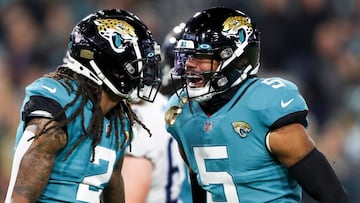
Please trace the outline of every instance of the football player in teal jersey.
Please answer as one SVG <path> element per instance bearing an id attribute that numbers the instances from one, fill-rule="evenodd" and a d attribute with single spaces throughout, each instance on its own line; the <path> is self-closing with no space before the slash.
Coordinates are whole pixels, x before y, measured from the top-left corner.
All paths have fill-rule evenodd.
<path id="1" fill-rule="evenodd" d="M 11 178 L 5 203 L 17 202 L 124 202 L 124 188 L 121 174 L 122 162 L 125 150 L 132 138 L 132 125 L 136 122 L 141 123 L 132 109 L 130 103 L 141 99 L 152 102 L 155 98 L 161 81 L 158 67 L 160 60 L 160 47 L 154 40 L 152 34 L 143 22 L 132 13 L 117 9 L 97 11 L 83 19 L 76 25 L 71 34 L 66 62 L 55 71 L 38 79 L 26 87 L 26 94 L 21 110 L 21 119 L 17 132 Z"/>
<path id="2" fill-rule="evenodd" d="M 175 61 L 174 74 L 183 78 L 186 84 L 184 88 L 177 91 L 168 102 L 166 115 L 167 129 L 177 141 L 184 159 L 188 165 L 192 182 L 193 198 L 195 203 L 208 202 L 302 202 L 302 189 L 319 202 L 348 202 L 348 198 L 345 190 L 324 155 L 318 151 L 308 132 L 307 105 L 294 83 L 278 77 L 262 78 L 256 76 L 259 68 L 260 37 L 259 32 L 249 16 L 238 10 L 221 7 L 213 7 L 197 13 L 187 21 L 183 34 L 175 48 Z"/>

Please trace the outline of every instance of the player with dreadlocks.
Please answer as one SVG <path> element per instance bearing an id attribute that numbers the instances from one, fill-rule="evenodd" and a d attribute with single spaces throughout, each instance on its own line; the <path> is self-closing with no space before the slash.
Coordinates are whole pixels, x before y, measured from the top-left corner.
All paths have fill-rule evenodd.
<path id="1" fill-rule="evenodd" d="M 21 110 L 21 118 L 16 137 L 15 150 L 11 177 L 5 202 L 101 202 L 124 202 L 124 189 L 121 173 L 122 162 L 125 149 L 129 144 L 132 138 L 132 127 L 135 121 L 150 133 L 148 129 L 137 117 L 129 104 L 143 99 L 150 102 L 154 101 L 161 82 L 158 66 L 160 59 L 160 49 L 149 30 L 140 19 L 130 12 L 117 9 L 99 11 L 86 17 L 79 22 L 72 31 L 66 57 L 63 65 L 59 66 L 56 71 L 47 74 L 26 87 L 26 94 Z"/>

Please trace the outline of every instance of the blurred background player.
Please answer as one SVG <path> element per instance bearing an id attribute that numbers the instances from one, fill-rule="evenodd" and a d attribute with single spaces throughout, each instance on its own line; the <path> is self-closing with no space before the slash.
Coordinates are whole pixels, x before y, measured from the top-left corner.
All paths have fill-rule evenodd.
<path id="1" fill-rule="evenodd" d="M 185 24 L 184 22 L 180 23 L 176 26 L 166 35 L 161 47 L 162 47 L 162 56 L 163 54 L 162 63 L 162 84 L 160 88 L 160 91 L 163 95 L 170 96 L 174 93 L 179 89 L 183 87 L 184 84 L 182 79 L 178 76 L 172 73 L 174 65 L 174 49 L 178 40 L 183 32 L 183 31 Z"/>
<path id="2" fill-rule="evenodd" d="M 152 134 L 150 138 L 147 131 L 140 126 L 136 126 L 134 132 L 134 138 L 130 146 L 126 151 L 122 172 L 125 186 L 125 194 L 126 202 L 137 203 L 191 203 L 191 194 L 189 181 L 184 163 L 179 153 L 177 142 L 171 136 L 165 129 L 164 110 L 170 94 L 174 93 L 177 87 L 171 81 L 170 72 L 173 66 L 174 56 L 173 49 L 182 30 L 184 24 L 181 24 L 170 31 L 163 43 L 162 50 L 163 51 L 162 72 L 163 83 L 157 96 L 153 103 L 143 102 L 141 101 L 132 105 L 134 110 L 140 119 L 149 129 Z"/>

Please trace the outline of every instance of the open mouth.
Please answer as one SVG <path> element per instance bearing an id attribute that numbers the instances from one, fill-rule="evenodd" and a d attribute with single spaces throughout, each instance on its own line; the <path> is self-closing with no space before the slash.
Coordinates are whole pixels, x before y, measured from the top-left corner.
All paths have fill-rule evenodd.
<path id="1" fill-rule="evenodd" d="M 204 85 L 207 81 L 205 76 L 201 73 L 187 73 L 186 75 L 188 86 L 192 88 L 203 87 Z"/>

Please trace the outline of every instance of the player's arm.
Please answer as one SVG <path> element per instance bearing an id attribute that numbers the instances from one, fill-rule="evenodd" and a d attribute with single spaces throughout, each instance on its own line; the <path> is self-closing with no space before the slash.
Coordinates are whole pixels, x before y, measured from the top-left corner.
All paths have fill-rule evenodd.
<path id="1" fill-rule="evenodd" d="M 60 128 L 53 128 L 47 131 L 38 138 L 29 140 L 31 138 L 40 132 L 40 131 L 49 119 L 45 118 L 33 118 L 27 123 L 27 127 L 25 129 L 19 145 L 16 150 L 14 157 L 12 176 L 17 176 L 10 178 L 15 180 L 15 182 L 10 184 L 9 188 L 13 184 L 13 190 L 7 194 L 11 197 L 12 201 L 17 203 L 36 202 L 46 186 L 46 185 L 51 174 L 57 152 L 64 147 L 67 141 L 66 133 Z M 18 168 L 18 174 L 15 173 Z M 55 123 L 54 121 L 50 126 Z"/>
<path id="2" fill-rule="evenodd" d="M 111 203 L 115 202 L 120 203 L 125 203 L 124 185 L 123 178 L 121 174 L 121 171 L 123 163 L 123 158 L 121 158 L 117 163 L 114 169 L 110 180 L 108 185 L 107 186 L 104 190 L 102 196 L 102 203 Z"/>
<path id="3" fill-rule="evenodd" d="M 349 202 L 347 194 L 332 168 L 322 153 L 317 150 L 314 143 L 311 139 L 303 125 L 296 123 L 292 124 L 286 125 L 270 132 L 268 136 L 268 148 L 278 159 L 281 163 L 289 169 L 290 173 L 294 176 L 305 191 L 312 197 L 320 202 Z"/>
<path id="4" fill-rule="evenodd" d="M 153 167 L 152 161 L 144 157 L 136 157 L 129 155 L 125 155 L 124 162 L 122 170 L 122 174 L 124 182 L 125 188 L 125 198 L 126 202 L 137 203 L 142 203 L 146 202 L 147 196 L 149 192 L 151 187 Z"/>
<path id="5" fill-rule="evenodd" d="M 179 144 L 179 152 L 181 156 L 186 164 L 188 168 L 190 181 L 192 195 L 192 199 L 194 203 L 206 203 L 206 192 L 200 185 L 197 180 L 197 175 L 191 168 L 189 164 L 185 154 L 181 146 Z"/>

